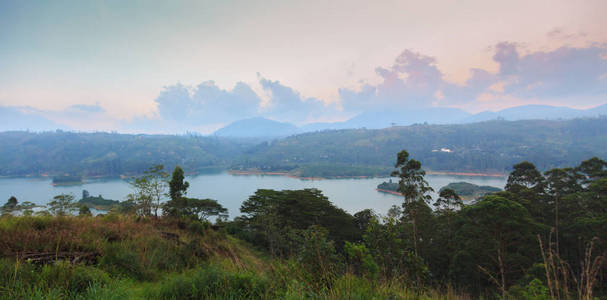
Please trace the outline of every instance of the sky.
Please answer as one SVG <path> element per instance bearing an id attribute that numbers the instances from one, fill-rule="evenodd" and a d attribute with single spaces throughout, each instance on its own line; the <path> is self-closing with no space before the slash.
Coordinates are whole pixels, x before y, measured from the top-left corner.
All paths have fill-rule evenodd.
<path id="1" fill-rule="evenodd" d="M 207 133 L 235 120 L 258 116 L 298 124 L 343 121 L 365 111 L 420 109 L 434 107 L 454 107 L 473 113 L 528 104 L 544 104 L 587 109 L 607 102 L 607 1 L 517 1 L 357 1 L 270 1 L 0 1 L 0 115 L 23 115 L 22 120 L 41 120 L 55 126 L 78 130 L 114 130 L 128 132 L 171 132 L 188 130 Z"/>

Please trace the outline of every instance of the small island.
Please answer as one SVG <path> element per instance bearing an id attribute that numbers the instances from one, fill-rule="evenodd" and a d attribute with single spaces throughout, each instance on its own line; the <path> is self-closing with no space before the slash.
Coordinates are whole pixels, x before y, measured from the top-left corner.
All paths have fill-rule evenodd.
<path id="1" fill-rule="evenodd" d="M 448 188 L 453 190 L 464 200 L 470 201 L 471 200 L 475 200 L 485 195 L 493 193 L 503 191 L 499 188 L 488 186 L 481 186 L 474 184 L 466 182 L 456 182 L 448 184 L 447 186 L 441 188 L 441 190 Z"/>
<path id="2" fill-rule="evenodd" d="M 61 175 L 63 176 L 54 176 L 51 184 L 55 186 L 75 185 L 79 185 L 84 183 L 82 176 L 81 176 Z"/>
<path id="3" fill-rule="evenodd" d="M 398 184 L 397 182 L 393 182 L 390 178 L 388 182 L 384 182 L 378 185 L 376 189 L 378 191 L 384 193 L 392 194 L 401 196 L 401 194 L 398 190 Z"/>
<path id="4" fill-rule="evenodd" d="M 502 191 L 501 189 L 495 187 L 489 186 L 482 186 L 466 182 L 454 182 L 443 187 L 438 191 L 448 188 L 452 189 L 464 200 L 468 201 L 477 199 L 485 195 L 497 192 Z M 384 182 L 378 185 L 376 189 L 379 192 L 392 194 L 401 196 L 401 194 L 398 190 L 398 182 L 393 182 L 391 178 L 388 182 Z"/>
<path id="5" fill-rule="evenodd" d="M 107 199 L 103 198 L 102 195 L 96 196 L 91 196 L 87 190 L 82 190 L 82 199 L 77 202 L 80 204 L 98 210 L 109 211 L 112 207 L 120 205 L 120 201 Z"/>

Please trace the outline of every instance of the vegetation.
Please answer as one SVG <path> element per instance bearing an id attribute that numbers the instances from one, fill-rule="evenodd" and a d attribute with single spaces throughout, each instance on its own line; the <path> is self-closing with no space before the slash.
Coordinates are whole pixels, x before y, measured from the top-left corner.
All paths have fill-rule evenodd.
<path id="1" fill-rule="evenodd" d="M 514 165 L 505 190 L 487 195 L 466 206 L 454 189 L 444 188 L 430 209 L 431 200 L 421 164 L 405 150 L 398 152 L 393 175 L 399 177 L 398 190 L 403 196 L 402 206 L 394 206 L 384 217 L 368 209 L 352 215 L 333 205 L 320 191 L 313 189 L 280 191 L 260 189 L 243 202 L 240 216 L 229 222 L 220 216 L 225 210 L 215 200 L 186 198 L 189 183 L 184 181 L 183 170 L 175 167 L 171 177 L 158 181 L 166 191 L 157 216 L 153 208 L 154 201 L 137 201 L 102 216 L 94 217 L 82 212 L 77 217 L 70 214 L 74 198 L 59 194 L 49 205 L 54 216 L 20 216 L 19 202 L 12 198 L 1 208 L 7 211 L 0 219 L 0 299 L 209 299 L 471 299 L 604 299 L 607 295 L 607 163 L 597 157 L 587 160 L 575 167 L 539 172 L 533 164 L 525 162 Z M 151 189 L 145 185 L 134 185 L 135 194 L 145 195 Z M 163 168 L 156 165 L 148 175 L 159 174 Z M 218 216 L 213 225 L 205 218 Z"/>
<path id="2" fill-rule="evenodd" d="M 270 142 L 265 142 L 251 148 L 239 159 L 233 163 L 232 168 L 239 170 L 254 170 L 272 172 L 287 172 L 305 177 L 358 176 L 387 176 L 391 170 L 394 153 L 398 153 L 403 147 L 429 170 L 442 171 L 508 174 L 514 164 L 524 160 L 533 162 L 541 171 L 572 166 L 589 157 L 607 157 L 607 117 L 593 119 L 581 119 L 562 121 L 532 120 L 522 121 L 491 121 L 471 124 L 449 125 L 416 125 L 375 130 L 360 129 L 338 130 L 330 130 L 297 135 Z M 450 149 L 450 152 L 442 152 L 442 148 Z"/>
<path id="3" fill-rule="evenodd" d="M 237 140 L 228 138 L 205 137 L 194 135 L 159 135 L 103 133 L 85 133 L 59 131 L 37 133 L 31 132 L 0 132 L 0 139 L 3 143 L 0 149 L 0 176 L 61 176 L 65 175 L 91 177 L 99 176 L 110 177 L 139 175 L 150 169 L 150 161 L 172 168 L 178 165 L 187 165 L 190 172 L 205 172 L 223 169 L 230 165 L 232 160 L 258 141 L 251 139 L 241 139 Z"/>
<path id="4" fill-rule="evenodd" d="M 77 202 L 81 207 L 94 208 L 94 209 L 107 211 L 115 207 L 120 205 L 120 201 L 102 198 L 102 194 L 96 197 L 92 195 L 91 197 L 87 190 L 83 190 L 82 198 Z"/>
<path id="5" fill-rule="evenodd" d="M 393 156 L 404 147 L 429 170 L 436 171 L 508 173 L 517 162 L 526 160 L 534 163 L 540 171 L 571 166 L 588 157 L 607 157 L 607 117 L 558 121 L 537 120 L 517 121 L 491 121 L 471 124 L 449 125 L 416 125 L 373 130 L 359 129 L 331 130 L 309 133 L 263 142 L 254 139 L 218 137 L 154 135 L 133 135 L 109 133 L 79 133 L 58 131 L 41 133 L 23 132 L 1 132 L 0 138 L 3 142 L 0 152 L 0 176 L 85 176 L 130 176 L 142 174 L 149 169 L 150 161 L 164 165 L 169 171 L 179 164 L 192 173 L 226 169 L 267 172 L 284 172 L 304 177 L 387 176 L 392 170 Z"/>
<path id="6" fill-rule="evenodd" d="M 481 186 L 474 184 L 466 182 L 453 182 L 455 183 L 450 183 L 446 186 L 440 189 L 440 191 L 447 189 L 451 189 L 459 196 L 466 200 L 474 200 L 479 198 L 485 195 L 492 193 L 500 192 L 502 190 L 496 187 L 488 186 Z"/>
<path id="7" fill-rule="evenodd" d="M 80 176 L 54 176 L 52 180 L 52 184 L 55 185 L 63 185 L 82 184 L 84 179 Z"/>

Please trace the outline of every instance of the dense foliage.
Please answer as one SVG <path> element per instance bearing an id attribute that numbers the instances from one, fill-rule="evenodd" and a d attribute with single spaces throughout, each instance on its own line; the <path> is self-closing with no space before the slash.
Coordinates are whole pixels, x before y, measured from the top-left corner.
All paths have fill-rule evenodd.
<path id="1" fill-rule="evenodd" d="M 515 163 L 525 160 L 532 162 L 541 170 L 574 165 L 591 156 L 607 157 L 607 118 L 560 121 L 535 120 L 521 121 L 492 121 L 480 123 L 455 125 L 416 125 L 375 130 L 358 129 L 346 130 L 333 130 L 302 134 L 257 145 L 232 166 L 236 169 L 255 169 L 263 171 L 286 171 L 301 174 L 306 177 L 319 176 L 336 177 L 346 175 L 387 175 L 392 164 L 394 154 L 405 148 L 429 170 L 438 171 L 507 173 Z"/>
<path id="2" fill-rule="evenodd" d="M 502 190 L 496 187 L 488 186 L 482 186 L 466 182 L 453 182 L 455 183 L 450 183 L 446 186 L 440 189 L 451 189 L 457 193 L 461 197 L 468 200 L 476 199 L 488 194 L 498 192 Z"/>
<path id="3" fill-rule="evenodd" d="M 256 141 L 242 139 L 238 141 L 226 138 L 206 137 L 192 135 L 184 136 L 162 135 L 136 135 L 109 133 L 82 133 L 58 131 L 41 133 L 23 132 L 0 132 L 0 176 L 46 175 L 55 175 L 112 176 L 141 174 L 148 170 L 151 161 L 172 168 L 177 165 L 186 165 L 191 172 L 201 172 L 228 166 L 234 157 L 238 156 Z"/>
<path id="4" fill-rule="evenodd" d="M 405 148 L 429 170 L 438 171 L 507 173 L 514 164 L 524 160 L 532 162 L 541 170 L 574 165 L 586 158 L 594 156 L 607 157 L 607 117 L 558 121 L 537 120 L 525 121 L 492 121 L 480 123 L 455 125 L 416 125 L 373 130 L 360 129 L 332 130 L 302 134 L 267 142 L 253 139 L 217 137 L 156 135 L 135 135 L 108 133 L 47 132 L 43 133 L 19 132 L 0 132 L 0 176 L 48 175 L 55 176 L 114 176 L 143 174 L 152 161 L 171 169 L 177 165 L 183 166 L 191 173 L 225 169 L 286 172 L 306 177 L 385 176 L 391 171 L 393 154 Z"/>
<path id="5" fill-rule="evenodd" d="M 73 196 L 59 195 L 48 205 L 53 216 L 23 216 L 23 207 L 13 196 L 3 207 L 0 222 L 0 299 L 40 298 L 53 299 L 196 299 L 216 297 L 230 299 L 465 299 L 481 297 L 485 299 L 604 299 L 607 294 L 607 162 L 595 157 L 573 167 L 540 172 L 532 163 L 524 161 L 513 166 L 505 190 L 487 195 L 466 206 L 452 188 L 440 190 L 439 199 L 431 199 L 422 164 L 403 150 L 398 153 L 393 175 L 399 178 L 397 190 L 404 196 L 402 206 L 394 206 L 385 217 L 367 209 L 352 215 L 335 206 L 320 191 L 313 189 L 280 191 L 260 189 L 243 202 L 240 210 L 244 215 L 229 222 L 219 217 L 213 226 L 205 218 L 210 214 L 222 215 L 221 205 L 214 200 L 186 198 L 188 183 L 184 181 L 183 170 L 177 166 L 170 177 L 160 181 L 166 191 L 161 202 L 162 214 L 154 214 L 152 179 L 136 186 L 141 199 L 132 203 L 134 209 L 114 210 L 102 217 L 74 216 Z M 157 164 L 144 177 L 161 175 L 163 167 Z"/>

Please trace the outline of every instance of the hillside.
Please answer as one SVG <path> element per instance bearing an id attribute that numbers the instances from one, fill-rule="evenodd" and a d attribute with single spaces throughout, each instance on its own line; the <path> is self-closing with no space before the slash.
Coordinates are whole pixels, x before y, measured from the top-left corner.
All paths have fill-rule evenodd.
<path id="1" fill-rule="evenodd" d="M 0 132 L 0 176 L 53 175 L 112 176 L 140 174 L 149 168 L 152 161 L 171 168 L 178 164 L 187 166 L 193 172 L 201 172 L 211 169 L 224 168 L 230 164 L 233 158 L 239 155 L 248 147 L 254 144 L 257 140 L 237 140 L 225 138 L 193 136 L 153 135 L 138 135 L 107 133 L 81 133 L 57 131 L 40 133 L 24 132 Z"/>
<path id="2" fill-rule="evenodd" d="M 589 156 L 607 157 L 607 117 L 590 119 L 579 119 L 564 121 L 533 120 L 525 121 L 490 121 L 479 123 L 455 125 L 416 125 L 375 130 L 361 129 L 323 131 L 298 135 L 275 141 L 263 143 L 249 150 L 232 167 L 236 169 L 254 169 L 264 171 L 287 171 L 306 176 L 324 175 L 327 170 L 333 173 L 345 175 L 360 175 L 361 168 L 371 168 L 366 175 L 384 174 L 393 165 L 397 151 L 405 148 L 429 170 L 438 171 L 485 172 L 505 173 L 516 163 L 525 160 L 533 162 L 541 170 L 576 164 Z M 351 169 L 356 169 L 354 174 L 347 174 Z"/>
<path id="3" fill-rule="evenodd" d="M 193 173 L 230 169 L 243 171 L 286 172 L 305 177 L 384 176 L 391 172 L 395 153 L 404 148 L 424 164 L 426 170 L 464 172 L 505 173 L 516 163 L 528 159 L 542 170 L 567 165 L 573 165 L 591 156 L 607 157 L 607 117 L 602 118 L 569 120 L 491 121 L 470 124 L 397 126 L 383 129 L 355 129 L 329 130 L 302 134 L 263 142 L 259 139 L 247 138 L 159 135 L 137 135 L 106 133 L 81 133 L 57 131 L 40 133 L 24 132 L 0 132 L 0 176 L 38 176 L 42 175 L 101 176 L 113 176 L 141 174 L 149 168 L 152 162 L 165 165 L 168 170 L 178 164 Z"/>

